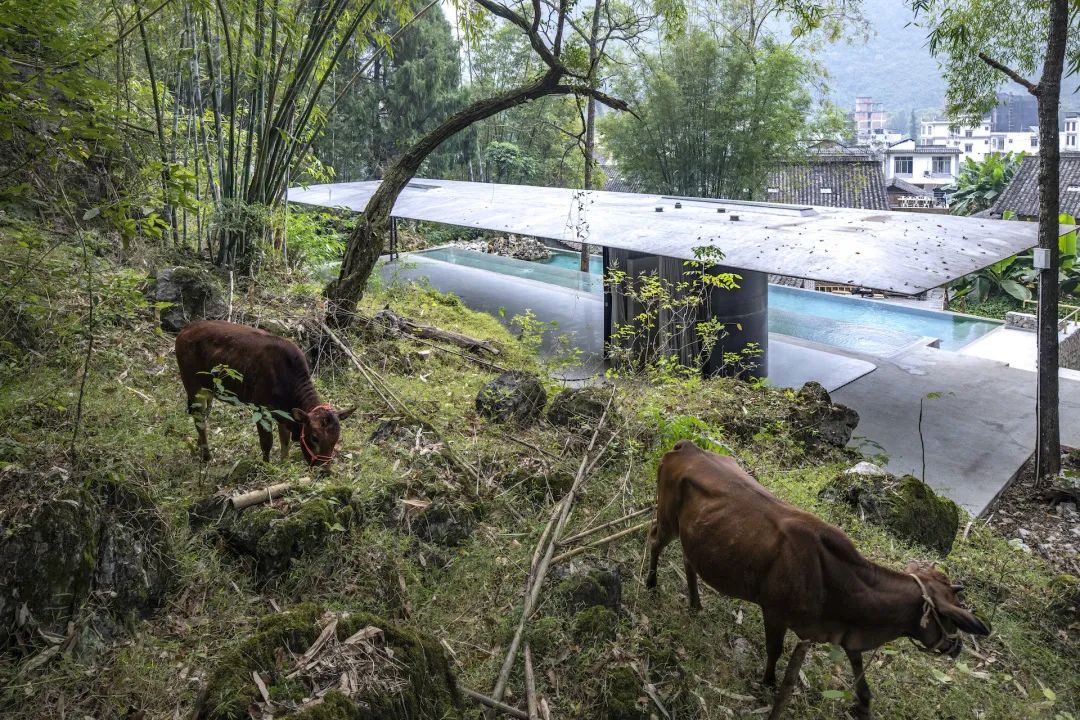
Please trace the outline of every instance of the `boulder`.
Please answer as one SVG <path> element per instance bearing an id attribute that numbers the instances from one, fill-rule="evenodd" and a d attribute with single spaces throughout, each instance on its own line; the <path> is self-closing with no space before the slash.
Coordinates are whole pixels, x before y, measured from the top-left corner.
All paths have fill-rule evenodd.
<path id="1" fill-rule="evenodd" d="M 554 397 L 548 410 L 547 418 L 554 425 L 566 428 L 579 433 L 590 432 L 594 429 L 608 406 L 610 392 L 595 386 L 562 390 Z"/>
<path id="2" fill-rule="evenodd" d="M 226 316 L 226 307 L 221 286 L 216 277 L 208 271 L 199 268 L 176 267 L 159 271 L 153 291 L 153 299 L 157 302 L 166 302 L 172 304 L 160 311 L 160 321 L 162 329 L 168 332 L 177 333 L 189 322 L 202 319 L 220 319 Z"/>
<path id="3" fill-rule="evenodd" d="M 466 707 L 443 649 L 437 640 L 410 628 L 367 613 L 328 613 L 313 604 L 302 604 L 262 618 L 212 670 L 198 712 L 208 720 L 247 720 L 251 708 L 259 709 L 262 698 L 251 676 L 258 672 L 274 702 L 273 715 L 308 720 L 350 719 L 379 720 L 398 718 L 443 718 L 447 720 L 466 717 Z M 296 660 L 309 650 L 322 632 L 333 621 L 336 627 L 316 649 L 310 663 L 298 668 Z M 311 697 L 325 688 L 331 691 L 322 695 L 322 703 L 311 703 Z"/>
<path id="4" fill-rule="evenodd" d="M 543 411 L 547 401 L 547 395 L 541 382 L 534 374 L 514 370 L 502 373 L 480 390 L 476 398 L 476 410 L 482 417 L 499 422 L 511 422 L 521 425 L 529 425 L 535 422 Z"/>
<path id="5" fill-rule="evenodd" d="M 832 403 L 831 397 L 822 385 L 813 381 L 807 383 L 797 392 L 795 404 L 789 416 L 789 421 L 795 430 L 798 437 L 805 443 L 824 443 L 830 446 L 841 448 L 846 446 L 859 422 L 859 417 L 856 411 L 844 405 Z"/>
<path id="6" fill-rule="evenodd" d="M 26 501 L 23 511 L 12 517 L 0 517 L 0 650 L 19 639 L 33 639 L 34 629 L 65 636 L 68 622 L 77 619 L 91 597 L 95 625 L 109 625 L 108 635 L 115 635 L 159 605 L 169 587 L 174 562 L 167 538 L 167 530 L 153 503 L 137 491 L 116 479 L 87 483 L 64 476 L 58 481 L 28 475 L 24 480 Z M 34 485 L 47 487 L 51 496 L 35 495 Z"/>
<path id="7" fill-rule="evenodd" d="M 944 556 L 951 550 L 959 525 L 959 508 L 953 501 L 938 495 L 926 484 L 911 475 L 897 478 L 869 463 L 861 463 L 834 480 L 821 491 L 820 498 L 845 504 L 852 508 L 866 521 L 881 525 L 898 537 L 911 543 L 923 546 Z"/>

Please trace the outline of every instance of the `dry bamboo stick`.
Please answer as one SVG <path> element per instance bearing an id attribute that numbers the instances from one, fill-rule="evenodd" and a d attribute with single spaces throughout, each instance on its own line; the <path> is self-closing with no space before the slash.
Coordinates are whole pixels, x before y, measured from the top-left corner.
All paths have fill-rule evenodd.
<path id="1" fill-rule="evenodd" d="M 240 511 L 252 506 L 266 502 L 270 502 L 276 497 L 280 497 L 293 488 L 294 483 L 286 482 L 232 496 L 230 499 L 230 503 L 235 510 Z"/>
<path id="2" fill-rule="evenodd" d="M 526 642 L 523 649 L 524 660 L 528 716 L 529 720 L 539 720 L 538 704 L 537 700 L 536 685 L 530 645 Z"/>
<path id="3" fill-rule="evenodd" d="M 530 569 L 531 583 L 527 584 L 521 616 L 498 676 L 493 694 L 494 699 L 501 700 L 522 639 L 527 621 L 533 611 L 553 556 L 555 547 L 569 517 L 570 510 L 591 466 L 589 459 L 607 417 L 614 395 L 613 390 L 603 413 L 598 421 L 589 444 L 583 455 L 572 487 L 562 500 L 558 510 L 557 520 L 552 530 L 544 554 L 535 570 Z"/>
<path id="4" fill-rule="evenodd" d="M 529 720 L 529 715 L 525 712 L 482 694 L 463 686 L 458 687 L 464 695 L 486 706 L 491 709 L 499 711 L 521 720 Z"/>
<path id="5" fill-rule="evenodd" d="M 556 564 L 575 556 L 604 545 L 648 527 L 653 522 L 649 520 L 618 532 L 588 544 L 578 547 L 553 558 L 550 563 Z"/>
<path id="6" fill-rule="evenodd" d="M 783 713 L 784 709 L 789 702 L 801 668 L 811 644 L 811 641 L 799 641 L 793 651 L 787 665 L 783 681 L 776 695 L 768 720 L 779 720 Z"/>
<path id="7" fill-rule="evenodd" d="M 569 537 L 559 542 L 560 546 L 570 545 L 586 537 L 611 526 L 619 523 L 639 516 L 652 511 L 655 509 L 655 504 L 651 504 L 622 517 L 604 523 Z"/>
<path id="8" fill-rule="evenodd" d="M 381 389 L 377 377 L 381 382 L 381 376 L 372 369 L 366 366 L 352 351 L 324 322 L 320 322 L 320 327 L 338 347 L 342 349 L 391 411 L 401 414 L 415 420 L 421 419 L 414 413 L 398 398 L 383 380 Z M 459 456 L 443 435 L 432 425 L 428 423 L 437 438 L 443 445 L 451 461 L 457 468 L 466 472 L 479 486 L 480 480 L 479 472 Z M 463 484 L 463 488 L 474 500 L 478 495 L 478 491 Z"/>

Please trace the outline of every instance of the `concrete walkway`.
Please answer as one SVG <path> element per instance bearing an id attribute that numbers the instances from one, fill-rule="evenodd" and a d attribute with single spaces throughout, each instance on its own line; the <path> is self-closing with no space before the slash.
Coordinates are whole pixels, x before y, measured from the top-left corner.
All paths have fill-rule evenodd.
<path id="1" fill-rule="evenodd" d="M 922 433 L 925 444 L 925 479 L 931 486 L 950 497 L 974 515 L 981 515 L 1034 452 L 1035 373 L 972 355 L 923 347 L 913 348 L 889 358 L 865 355 L 770 333 L 770 382 L 780 387 L 798 387 L 808 380 L 819 380 L 832 394 L 834 399 L 857 410 L 861 420 L 851 444 L 869 455 L 885 454 L 889 471 L 922 476 L 923 455 L 918 426 L 920 400 L 924 406 Z M 602 371 L 602 301 L 600 296 L 407 254 L 402 260 L 385 263 L 380 270 L 384 281 L 426 279 L 437 289 L 458 294 L 469 307 L 493 314 L 509 326 L 511 318 L 531 309 L 539 320 L 558 323 L 556 329 L 545 336 L 542 351 L 550 353 L 558 349 L 558 335 L 565 335 L 583 354 L 581 365 L 566 372 L 568 379 L 582 380 Z M 1062 443 L 1080 447 L 1080 380 L 1061 379 Z"/>

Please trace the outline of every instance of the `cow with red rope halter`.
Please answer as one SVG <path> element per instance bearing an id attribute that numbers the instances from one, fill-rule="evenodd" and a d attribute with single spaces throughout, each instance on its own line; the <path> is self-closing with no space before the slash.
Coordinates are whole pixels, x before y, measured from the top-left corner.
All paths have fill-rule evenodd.
<path id="1" fill-rule="evenodd" d="M 201 459 L 209 460 L 207 423 L 211 405 L 216 394 L 227 393 L 239 402 L 269 409 L 277 420 L 281 457 L 286 460 L 291 441 L 297 441 L 308 464 L 323 466 L 333 461 L 340 436 L 340 422 L 348 418 L 356 409 L 338 410 L 322 400 L 312 382 L 306 358 L 300 349 L 290 341 L 259 329 L 222 321 L 200 321 L 188 324 L 177 336 L 175 346 L 177 360 L 187 396 L 187 406 L 195 421 Z M 268 461 L 273 442 L 272 430 L 259 424 L 257 428 L 264 461 Z M 217 372 L 219 368 L 228 368 L 228 372 Z"/>

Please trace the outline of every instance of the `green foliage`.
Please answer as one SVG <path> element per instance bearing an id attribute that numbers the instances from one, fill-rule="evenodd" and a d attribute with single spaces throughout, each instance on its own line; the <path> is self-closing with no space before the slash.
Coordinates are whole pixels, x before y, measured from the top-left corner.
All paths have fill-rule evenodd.
<path id="1" fill-rule="evenodd" d="M 538 174 L 539 164 L 536 159 L 525 154 L 518 146 L 511 142 L 493 141 L 484 149 L 483 158 L 492 181 L 503 183 L 527 184 Z"/>
<path id="2" fill-rule="evenodd" d="M 986 155 L 980 163 L 969 157 L 964 159 L 957 182 L 942 189 L 950 196 L 951 213 L 957 215 L 970 215 L 990 207 L 1010 182 L 1023 161 L 1024 152 L 1016 154 L 1010 152 L 1003 154 L 993 153 Z"/>

